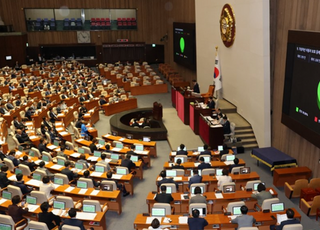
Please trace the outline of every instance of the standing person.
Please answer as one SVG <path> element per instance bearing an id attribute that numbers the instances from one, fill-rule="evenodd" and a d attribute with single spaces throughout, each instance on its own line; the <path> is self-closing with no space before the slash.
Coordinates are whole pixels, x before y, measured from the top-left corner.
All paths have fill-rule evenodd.
<path id="1" fill-rule="evenodd" d="M 238 224 L 238 229 L 244 227 L 252 227 L 253 223 L 257 222 L 256 221 L 253 216 L 249 215 L 247 215 L 248 209 L 244 204 L 240 209 L 242 215 L 237 216 L 235 219 L 231 220 L 231 223 Z"/>
<path id="2" fill-rule="evenodd" d="M 203 230 L 205 226 L 209 225 L 208 224 L 208 222 L 203 218 L 199 218 L 199 210 L 195 209 L 192 212 L 192 217 L 194 218 L 188 218 L 188 222 L 189 230 Z"/>
<path id="3" fill-rule="evenodd" d="M 39 215 L 39 222 L 42 222 L 46 224 L 48 228 L 48 229 L 52 229 L 55 227 L 60 225 L 61 220 L 60 216 L 58 216 L 61 214 L 62 210 L 59 211 L 59 215 L 58 215 L 53 214 L 52 212 L 48 212 L 49 207 L 49 203 L 47 202 L 45 202 L 40 205 L 40 208 L 42 212 L 42 213 L 37 214 Z"/>
<path id="4" fill-rule="evenodd" d="M 200 93 L 200 90 L 199 85 L 196 80 L 193 80 L 193 92 L 196 93 Z"/>
<path id="5" fill-rule="evenodd" d="M 230 134 L 231 133 L 231 129 L 229 120 L 228 120 L 227 116 L 224 116 L 223 119 L 224 123 L 223 126 L 223 130 L 224 134 Z"/>

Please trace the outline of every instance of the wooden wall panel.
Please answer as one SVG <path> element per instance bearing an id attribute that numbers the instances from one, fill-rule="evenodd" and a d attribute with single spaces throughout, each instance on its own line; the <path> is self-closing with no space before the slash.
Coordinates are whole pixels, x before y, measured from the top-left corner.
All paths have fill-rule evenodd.
<path id="1" fill-rule="evenodd" d="M 272 91 L 271 95 L 273 95 L 272 104 L 273 115 L 272 116 L 272 146 L 273 146 L 289 154 L 297 159 L 299 164 L 310 167 L 313 171 L 314 177 L 320 177 L 319 161 L 320 157 L 320 149 L 289 129 L 281 123 L 282 101 L 284 81 L 285 71 L 286 53 L 288 30 L 303 30 L 320 31 L 320 3 L 318 0 L 271 0 L 274 6 L 273 11 L 271 14 L 276 13 L 276 19 L 275 28 L 270 29 L 276 33 L 275 38 L 275 44 L 272 48 L 271 55 L 275 59 L 270 61 L 274 63 L 274 74 Z"/>

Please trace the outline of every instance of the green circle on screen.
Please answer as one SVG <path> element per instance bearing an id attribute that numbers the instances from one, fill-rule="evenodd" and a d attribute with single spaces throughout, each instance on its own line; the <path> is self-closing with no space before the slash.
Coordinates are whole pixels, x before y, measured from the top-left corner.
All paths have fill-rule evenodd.
<path id="1" fill-rule="evenodd" d="M 183 37 L 181 37 L 180 42 L 180 49 L 182 53 L 184 53 L 185 45 L 185 41 Z"/>

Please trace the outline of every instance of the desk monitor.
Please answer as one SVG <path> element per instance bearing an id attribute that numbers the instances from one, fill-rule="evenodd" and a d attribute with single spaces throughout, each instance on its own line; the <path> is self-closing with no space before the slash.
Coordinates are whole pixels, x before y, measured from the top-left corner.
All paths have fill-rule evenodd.
<path id="1" fill-rule="evenodd" d="M 204 188 L 205 190 L 204 186 L 199 186 L 201 190 L 201 194 L 205 193 L 204 192 Z M 194 194 L 195 190 L 196 187 L 194 186 L 192 187 L 191 188 L 191 193 Z"/>
<path id="2" fill-rule="evenodd" d="M 182 150 L 187 151 L 186 145 L 183 149 L 182 148 L 181 150 L 179 145 L 177 148 L 177 151 Z"/>
<path id="3" fill-rule="evenodd" d="M 95 171 L 97 172 L 104 173 L 105 169 L 103 166 L 99 166 L 95 165 Z"/>
<path id="4" fill-rule="evenodd" d="M 235 191 L 235 185 L 224 185 L 223 188 L 223 193 L 234 193 Z"/>
<path id="5" fill-rule="evenodd" d="M 15 173 L 16 175 L 20 173 L 22 174 L 22 170 L 18 168 L 15 168 Z"/>
<path id="6" fill-rule="evenodd" d="M 194 176 L 193 171 L 193 169 L 190 169 L 190 173 L 191 177 Z M 198 175 L 201 176 L 202 170 L 198 170 Z"/>
<path id="7" fill-rule="evenodd" d="M 166 194 L 171 194 L 172 192 L 172 187 L 168 186 L 166 186 Z"/>
<path id="8" fill-rule="evenodd" d="M 21 153 L 23 150 L 23 146 L 19 145 L 18 148 L 18 149 Z"/>
<path id="9" fill-rule="evenodd" d="M 41 175 L 37 173 L 33 173 L 32 178 L 33 176 L 33 179 L 40 181 L 41 181 Z"/>
<path id="10" fill-rule="evenodd" d="M 103 146 L 105 145 L 105 140 L 99 139 L 98 141 L 98 145 L 99 144 Z"/>
<path id="11" fill-rule="evenodd" d="M 271 212 L 279 212 L 284 211 L 285 207 L 284 208 L 284 203 L 282 202 L 278 202 L 280 203 L 275 203 L 271 204 Z"/>
<path id="12" fill-rule="evenodd" d="M 95 157 L 101 157 L 101 152 L 96 150 L 95 150 L 93 154 Z"/>
<path id="13" fill-rule="evenodd" d="M 59 145 L 59 141 L 58 140 L 54 140 L 53 144 L 58 147 Z"/>
<path id="14" fill-rule="evenodd" d="M 84 152 L 86 151 L 82 148 L 78 148 L 78 152 L 82 154 L 86 153 Z"/>
<path id="15" fill-rule="evenodd" d="M 151 141 L 151 137 L 147 136 L 144 136 L 143 139 L 144 142 L 150 142 Z"/>
<path id="16" fill-rule="evenodd" d="M 222 171 L 224 170 L 219 168 L 217 169 L 216 170 L 216 176 L 222 176 Z"/>
<path id="17" fill-rule="evenodd" d="M 64 183 L 63 178 L 59 178 L 55 177 L 54 180 L 54 184 L 63 185 Z"/>
<path id="18" fill-rule="evenodd" d="M 26 198 L 26 202 L 29 204 L 36 205 L 37 203 L 37 198 L 32 196 L 28 196 L 27 194 Z"/>
<path id="19" fill-rule="evenodd" d="M 119 160 L 120 157 L 119 154 L 114 154 L 112 153 L 110 157 L 110 158 L 115 160 Z"/>
<path id="20" fill-rule="evenodd" d="M 160 217 L 165 217 L 166 215 L 165 208 L 152 208 L 151 212 L 151 216 Z"/>
<path id="21" fill-rule="evenodd" d="M 126 138 L 129 139 L 133 139 L 133 135 L 131 134 L 126 134 Z"/>
<path id="22" fill-rule="evenodd" d="M 2 190 L 2 198 L 9 200 L 13 199 L 12 198 L 12 193 L 4 190 L 3 192 Z"/>
<path id="23" fill-rule="evenodd" d="M 180 160 L 181 158 L 181 163 L 183 163 L 187 160 L 186 159 L 185 157 L 181 157 L 177 156 L 174 158 L 175 164 L 179 158 Z"/>
<path id="24" fill-rule="evenodd" d="M 109 184 L 101 184 L 100 187 L 102 191 L 113 191 L 113 186 Z"/>
<path id="25" fill-rule="evenodd" d="M 258 183 L 253 183 L 253 190 L 256 191 L 258 190 L 258 185 L 262 182 L 256 182 Z M 265 183 L 261 183 L 264 185 L 265 185 Z"/>
<path id="26" fill-rule="evenodd" d="M 54 200 L 53 203 L 53 208 L 56 209 L 60 209 L 64 210 L 66 206 L 66 203 L 61 201 L 58 201 Z"/>
<path id="27" fill-rule="evenodd" d="M 226 161 L 233 161 L 235 159 L 235 155 L 233 155 L 227 154 L 226 157 Z"/>
<path id="28" fill-rule="evenodd" d="M 109 84 L 108 83 L 108 81 L 109 80 L 106 79 L 102 80 L 102 84 L 105 85 Z"/>
<path id="29" fill-rule="evenodd" d="M 206 157 L 202 157 L 204 158 L 204 162 L 206 163 L 210 163 L 211 161 L 211 157 L 209 156 L 204 156 Z"/>
<path id="30" fill-rule="evenodd" d="M 57 160 L 57 164 L 61 166 L 64 166 L 65 162 L 65 160 L 58 158 Z"/>
<path id="31" fill-rule="evenodd" d="M 240 174 L 249 174 L 250 172 L 250 167 L 242 167 L 244 168 L 240 168 Z"/>
<path id="32" fill-rule="evenodd" d="M 138 162 L 138 156 L 136 156 L 132 155 L 130 159 L 132 160 L 130 161 L 137 162 Z"/>
<path id="33" fill-rule="evenodd" d="M 118 132 L 113 130 L 112 129 L 111 134 L 114 136 L 118 136 Z"/>
<path id="34" fill-rule="evenodd" d="M 83 204 L 83 212 L 96 213 L 96 209 L 95 205 Z"/>
<path id="35" fill-rule="evenodd" d="M 204 148 L 202 147 L 198 147 L 198 152 L 203 152 L 204 150 Z"/>
<path id="36" fill-rule="evenodd" d="M 116 170 L 116 174 L 125 175 L 127 174 L 127 172 L 126 168 L 117 168 Z"/>
<path id="37" fill-rule="evenodd" d="M 123 143 L 119 143 L 117 142 L 115 147 L 121 149 L 123 149 Z"/>
<path id="38" fill-rule="evenodd" d="M 222 151 L 223 150 L 223 146 L 221 145 L 218 146 L 218 151 Z"/>
<path id="39" fill-rule="evenodd" d="M 81 170 L 85 169 L 84 168 L 84 167 L 83 163 L 80 163 L 76 162 L 75 164 L 75 168 Z"/>
<path id="40" fill-rule="evenodd" d="M 199 215 L 202 216 L 206 216 L 206 208 L 192 208 L 192 212 L 194 210 L 198 210 L 199 211 Z"/>
<path id="41" fill-rule="evenodd" d="M 9 224 L 5 224 L 1 223 L 0 226 L 0 230 L 13 230 L 12 226 Z"/>
<path id="42" fill-rule="evenodd" d="M 176 177 L 177 175 L 177 171 L 175 170 L 166 170 L 166 176 L 169 177 Z"/>
<path id="43" fill-rule="evenodd" d="M 233 207 L 232 208 L 232 215 L 241 215 L 242 214 L 241 211 L 241 206 L 235 206 Z"/>
<path id="44" fill-rule="evenodd" d="M 43 161 L 48 162 L 49 162 L 49 157 L 45 155 L 43 155 L 42 158 Z"/>
<path id="45" fill-rule="evenodd" d="M 29 156 L 34 157 L 35 155 L 34 151 L 30 150 L 28 154 Z"/>
<path id="46" fill-rule="evenodd" d="M 144 150 L 144 146 L 142 145 L 135 145 L 135 150 L 139 151 L 143 151 Z"/>
<path id="47" fill-rule="evenodd" d="M 77 183 L 77 187 L 81 189 L 87 189 L 88 185 L 87 186 L 87 182 L 83 181 L 79 181 L 78 179 Z"/>

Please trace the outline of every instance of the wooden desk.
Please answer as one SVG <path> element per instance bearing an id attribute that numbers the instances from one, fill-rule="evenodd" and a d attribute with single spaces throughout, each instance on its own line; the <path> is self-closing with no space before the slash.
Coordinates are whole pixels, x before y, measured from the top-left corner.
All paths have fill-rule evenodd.
<path id="1" fill-rule="evenodd" d="M 190 162 L 195 162 L 200 154 L 201 153 L 196 150 L 197 151 L 188 150 L 188 155 L 187 155 L 189 163 Z M 219 160 L 220 158 L 220 152 L 218 151 L 211 151 L 211 158 L 214 160 Z M 176 156 L 176 151 L 171 151 L 169 157 L 172 162 L 174 159 L 177 155 Z M 233 151 L 231 150 L 228 151 L 230 152 L 228 153 L 233 154 Z"/>
<path id="2" fill-rule="evenodd" d="M 166 93 L 168 92 L 168 88 L 167 84 L 157 84 L 159 85 L 153 84 L 155 85 L 146 85 L 130 87 L 131 94 L 135 96 L 136 95 L 154 94 L 162 93 Z"/>
<path id="3" fill-rule="evenodd" d="M 72 97 L 74 98 L 69 98 L 62 100 L 65 101 L 66 105 L 69 107 L 73 106 L 73 104 L 75 104 L 79 105 L 79 101 L 77 97 Z"/>
<path id="4" fill-rule="evenodd" d="M 94 124 L 99 121 L 99 110 L 97 107 L 96 109 L 90 112 L 86 113 L 83 117 L 85 121 L 91 121 L 92 124 Z"/>
<path id="5" fill-rule="evenodd" d="M 99 107 L 98 100 L 99 99 L 91 99 L 93 100 L 88 100 L 83 102 L 84 105 L 85 103 L 86 108 L 88 111 L 94 108 L 95 107 Z"/>
<path id="6" fill-rule="evenodd" d="M 200 107 L 196 106 L 192 103 L 191 102 L 189 110 L 190 112 L 190 126 L 192 130 L 193 130 L 196 135 L 199 135 L 199 118 L 201 117 L 200 114 L 204 115 L 205 116 L 211 116 L 212 112 L 212 109 L 206 108 L 204 109 Z"/>
<path id="7" fill-rule="evenodd" d="M 224 134 L 223 133 L 223 127 L 221 126 L 212 126 L 208 125 L 207 121 L 201 116 L 199 118 L 199 134 L 201 138 L 207 145 L 211 147 L 211 149 L 218 149 L 219 144 L 220 145 L 223 145 Z"/>
<path id="8" fill-rule="evenodd" d="M 137 99 L 135 98 L 131 98 L 124 101 L 120 101 L 120 102 L 107 105 L 108 104 L 105 104 L 101 107 L 104 109 L 105 113 L 105 115 L 109 116 L 110 115 L 121 112 L 137 108 Z"/>
<path id="9" fill-rule="evenodd" d="M 301 179 L 305 179 L 309 180 L 310 179 L 312 175 L 312 171 L 307 167 L 291 167 L 293 168 L 289 168 L 275 169 L 273 173 L 273 184 L 278 187 L 283 187 L 285 182 L 287 182 L 290 184 L 294 184 L 296 180 Z"/>

